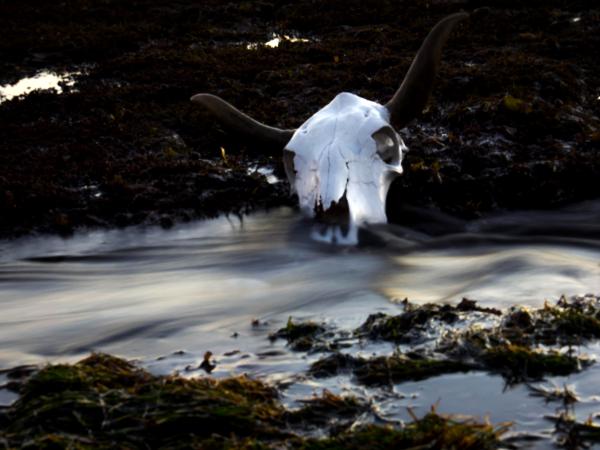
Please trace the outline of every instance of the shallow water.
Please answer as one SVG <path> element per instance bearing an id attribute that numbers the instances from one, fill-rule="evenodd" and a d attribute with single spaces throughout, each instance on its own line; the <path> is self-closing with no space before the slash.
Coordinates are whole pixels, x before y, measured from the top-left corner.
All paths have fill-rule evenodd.
<path id="1" fill-rule="evenodd" d="M 396 396 L 381 390 L 364 390 L 343 377 L 316 382 L 301 375 L 318 356 L 290 352 L 281 341 L 270 343 L 267 335 L 284 325 L 289 316 L 327 321 L 342 329 L 353 329 L 375 312 L 399 313 L 397 301 L 407 297 L 413 302 L 456 302 L 465 296 L 478 300 L 482 305 L 506 308 L 514 304 L 538 306 L 563 294 L 600 293 L 600 201 L 574 206 L 564 211 L 510 213 L 463 224 L 436 214 L 413 230 L 396 226 L 377 226 L 361 235 L 368 244 L 357 247 L 331 246 L 310 240 L 311 226 L 291 210 L 283 209 L 239 219 L 224 218 L 184 225 L 168 230 L 145 228 L 80 233 L 72 238 L 36 237 L 0 242 L 0 368 L 33 362 L 74 360 L 96 349 L 136 359 L 158 374 L 178 370 L 195 377 L 200 371 L 185 372 L 186 367 L 197 367 L 205 351 L 211 350 L 217 361 L 216 377 L 243 372 L 291 385 L 283 393 L 288 404 L 326 388 L 339 392 L 369 393 L 385 418 L 407 420 L 406 406 L 413 406 L 419 415 L 439 400 L 440 411 L 488 415 L 492 422 L 516 420 L 515 430 L 548 434 L 553 425 L 542 417 L 554 411 L 540 399 L 529 397 L 523 387 L 505 391 L 501 377 L 478 373 L 451 375 L 396 386 Z M 582 418 L 600 409 L 595 393 L 600 390 L 596 366 L 586 372 L 554 382 L 573 384 L 589 400 L 578 405 Z M 367 354 L 393 350 L 389 344 L 353 350 Z M 441 233 L 446 226 L 454 233 Z M 600 354 L 594 346 L 590 353 Z"/>

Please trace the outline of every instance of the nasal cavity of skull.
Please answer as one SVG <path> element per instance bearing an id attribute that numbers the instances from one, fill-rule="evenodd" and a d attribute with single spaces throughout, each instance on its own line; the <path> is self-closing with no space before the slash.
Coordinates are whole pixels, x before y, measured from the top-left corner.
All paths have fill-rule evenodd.
<path id="1" fill-rule="evenodd" d="M 346 192 L 343 195 L 337 202 L 333 201 L 328 209 L 324 209 L 321 199 L 319 198 L 314 207 L 315 218 L 316 222 L 320 223 L 326 226 L 339 226 L 343 234 L 347 234 L 350 221 L 350 212 Z"/>
<path id="2" fill-rule="evenodd" d="M 387 164 L 394 165 L 398 165 L 400 156 L 398 143 L 396 135 L 394 131 L 391 127 L 383 127 L 371 136 L 375 140 L 379 157 Z"/>

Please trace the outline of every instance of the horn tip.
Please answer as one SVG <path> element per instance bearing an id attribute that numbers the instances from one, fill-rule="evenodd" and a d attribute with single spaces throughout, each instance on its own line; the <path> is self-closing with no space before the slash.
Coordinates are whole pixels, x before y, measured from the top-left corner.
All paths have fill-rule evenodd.
<path id="1" fill-rule="evenodd" d="M 190 96 L 190 101 L 198 103 L 201 103 L 202 101 L 208 94 L 200 93 L 201 94 L 196 94 L 191 97 Z"/>

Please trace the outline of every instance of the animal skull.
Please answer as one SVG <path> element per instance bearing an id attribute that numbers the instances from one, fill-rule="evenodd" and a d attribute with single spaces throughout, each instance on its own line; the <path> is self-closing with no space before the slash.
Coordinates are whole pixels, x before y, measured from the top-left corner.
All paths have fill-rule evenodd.
<path id="1" fill-rule="evenodd" d="M 290 181 L 298 196 L 301 209 L 308 215 L 325 222 L 352 226 L 368 222 L 377 223 L 386 222 L 385 205 L 386 195 L 391 182 L 401 171 L 402 151 L 406 149 L 401 139 L 389 123 L 389 113 L 384 106 L 349 93 L 341 93 L 330 103 L 314 115 L 297 130 L 285 148 L 284 164 Z"/>
<path id="2" fill-rule="evenodd" d="M 401 129 L 423 109 L 429 97 L 441 57 L 441 50 L 455 24 L 469 15 L 465 13 L 457 13 L 442 19 L 431 31 L 423 43 L 401 85 L 391 100 L 385 106 L 349 93 L 340 93 L 327 105 L 311 117 L 298 130 L 284 130 L 267 126 L 252 119 L 218 97 L 208 94 L 198 94 L 192 97 L 192 101 L 199 103 L 209 110 L 225 125 L 248 137 L 283 149 L 283 161 L 290 184 L 298 196 L 301 209 L 308 215 L 328 225 L 329 238 L 344 240 L 350 229 L 356 235 L 356 227 L 364 224 L 386 222 L 385 203 L 390 184 L 402 171 L 402 152 L 408 150 L 396 130 Z M 329 225 L 340 225 L 333 232 Z"/>

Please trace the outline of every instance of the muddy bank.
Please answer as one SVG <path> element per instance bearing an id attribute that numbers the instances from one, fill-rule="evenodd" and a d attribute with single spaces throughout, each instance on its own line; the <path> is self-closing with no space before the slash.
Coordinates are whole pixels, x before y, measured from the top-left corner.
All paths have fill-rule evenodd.
<path id="1" fill-rule="evenodd" d="M 330 2 L 315 9 L 315 2 L 165 2 L 150 0 L 133 3 L 111 0 L 103 3 L 79 1 L 55 5 L 42 2 L 3 2 L 0 6 L 0 23 L 5 37 L 0 44 L 0 84 L 13 83 L 42 69 L 82 72 L 61 96 L 42 92 L 0 103 L 0 236 L 12 236 L 36 230 L 69 233 L 77 226 L 119 226 L 149 222 L 169 226 L 175 221 L 293 203 L 285 182 L 270 185 L 261 174 L 247 171 L 254 164 L 272 166 L 283 180 L 278 149 L 261 148 L 227 135 L 213 120 L 188 102 L 190 94 L 207 91 L 220 95 L 259 120 L 278 126 L 295 127 L 342 90 L 383 102 L 391 97 L 426 33 L 436 21 L 448 13 L 485 7 L 457 29 L 447 46 L 432 102 L 421 118 L 401 131 L 410 149 L 404 164 L 406 174 L 393 185 L 388 201 L 388 215 L 393 222 L 410 223 L 410 205 L 427 206 L 467 218 L 498 208 L 546 208 L 599 195 L 600 81 L 596 51 L 600 44 L 600 10 L 595 2 L 416 2 L 378 1 L 367 8 L 360 2 Z M 283 42 L 276 48 L 260 45 L 273 37 L 272 33 L 301 36 L 309 42 Z"/>

